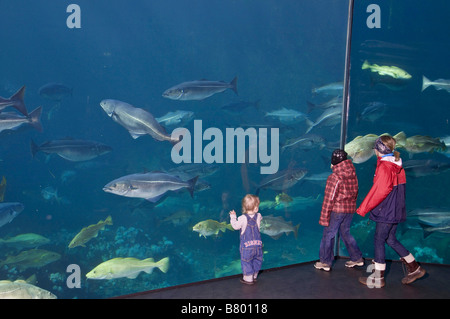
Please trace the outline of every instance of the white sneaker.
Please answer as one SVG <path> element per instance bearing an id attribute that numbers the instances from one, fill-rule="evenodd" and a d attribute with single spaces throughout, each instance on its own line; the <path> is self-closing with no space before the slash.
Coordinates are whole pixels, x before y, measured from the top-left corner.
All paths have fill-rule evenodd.
<path id="1" fill-rule="evenodd" d="M 323 263 L 322 263 L 319 261 L 320 262 L 316 262 L 314 265 L 315 268 L 318 269 L 322 270 L 327 271 L 327 272 L 331 270 L 331 266 L 327 264 Z"/>
<path id="2" fill-rule="evenodd" d="M 355 261 L 351 261 L 351 260 L 346 262 L 345 265 L 347 267 L 352 268 L 356 266 L 363 266 L 364 264 L 364 259 L 362 258 L 358 259 L 360 260 Z"/>

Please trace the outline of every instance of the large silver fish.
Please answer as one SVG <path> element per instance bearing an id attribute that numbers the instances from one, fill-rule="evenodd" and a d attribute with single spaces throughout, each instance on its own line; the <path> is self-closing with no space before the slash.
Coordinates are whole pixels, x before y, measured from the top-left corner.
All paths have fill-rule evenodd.
<path id="1" fill-rule="evenodd" d="M 320 87 L 313 88 L 312 91 L 313 94 L 334 95 L 342 95 L 343 93 L 343 82 L 334 82 L 322 86 Z"/>
<path id="2" fill-rule="evenodd" d="M 430 86 L 434 86 L 436 90 L 445 90 L 450 93 L 450 80 L 446 79 L 438 79 L 434 81 L 430 81 L 429 79 L 424 76 L 423 77 L 422 91 L 423 91 Z"/>
<path id="3" fill-rule="evenodd" d="M 23 116 L 19 114 L 10 112 L 6 112 L 0 113 L 0 132 L 4 130 L 14 130 L 20 127 L 25 124 L 31 125 L 32 127 L 41 132 L 43 129 L 40 120 L 41 115 L 42 111 L 42 107 L 38 107 L 27 115 L 28 116 Z"/>
<path id="4" fill-rule="evenodd" d="M 308 127 L 305 133 L 309 133 L 312 129 L 316 127 L 329 126 L 334 126 L 340 123 L 341 122 L 342 106 L 343 105 L 338 105 L 326 109 L 318 118 L 315 122 L 309 121 L 311 120 L 306 119 L 306 122 Z"/>
<path id="5" fill-rule="evenodd" d="M 229 83 L 222 81 L 210 81 L 206 80 L 190 81 L 181 83 L 166 90 L 162 95 L 163 97 L 168 98 L 174 100 L 202 100 L 213 95 L 224 91 L 228 89 L 233 90 L 237 95 L 237 76 Z"/>
<path id="6" fill-rule="evenodd" d="M 185 181 L 182 180 L 176 176 L 161 172 L 151 172 L 147 173 L 140 173 L 127 175 L 112 181 L 104 186 L 103 191 L 111 193 L 121 196 L 137 198 L 143 198 L 149 201 L 154 202 L 158 201 L 167 191 L 176 191 L 185 188 L 190 192 L 191 196 L 193 196 L 194 187 L 198 177 L 195 177 L 189 180 Z"/>
<path id="7" fill-rule="evenodd" d="M 54 140 L 45 142 L 38 146 L 32 139 L 31 144 L 31 151 L 33 158 L 37 152 L 41 151 L 48 154 L 56 154 L 65 159 L 72 161 L 84 161 L 92 159 L 109 152 L 113 149 L 109 146 L 98 142 L 93 141 L 67 138 L 67 139 Z"/>
<path id="8" fill-rule="evenodd" d="M 274 118 L 278 119 L 281 123 L 286 124 L 291 124 L 307 119 L 307 116 L 303 113 L 299 111 L 292 109 L 288 109 L 284 107 L 281 107 L 283 108 L 274 111 L 268 112 L 266 112 L 265 116 L 273 117 Z"/>
<path id="9" fill-rule="evenodd" d="M 261 233 L 268 235 L 274 239 L 278 239 L 284 234 L 288 235 L 292 231 L 296 239 L 298 235 L 298 231 L 300 224 L 293 226 L 291 222 L 287 222 L 280 216 L 275 217 L 272 215 L 267 215 L 269 216 L 264 216 L 261 222 L 260 229 Z"/>
<path id="10" fill-rule="evenodd" d="M 174 112 L 169 112 L 164 115 L 164 116 L 157 118 L 156 117 L 156 121 L 163 125 L 168 126 L 173 126 L 175 125 L 182 126 L 186 124 L 191 120 L 192 120 L 194 116 L 194 112 L 189 111 L 178 110 Z"/>
<path id="11" fill-rule="evenodd" d="M 25 206 L 21 203 L 15 202 L 3 202 L 5 203 L 0 203 L 0 227 L 4 226 L 5 224 L 9 223 L 18 215 L 23 211 L 24 207 Z"/>
<path id="12" fill-rule="evenodd" d="M 174 139 L 166 133 L 165 129 L 161 125 L 153 116 L 151 113 L 143 109 L 135 107 L 128 103 L 117 100 L 110 99 L 106 99 L 101 101 L 100 105 L 110 118 L 111 118 L 116 122 L 124 127 L 134 139 L 147 134 L 159 141 L 168 141 L 172 143 L 178 143 L 180 139 Z"/>
<path id="13" fill-rule="evenodd" d="M 25 115 L 28 115 L 28 113 L 24 103 L 25 86 L 23 86 L 15 93 L 9 98 L 6 98 L 0 97 L 0 111 L 6 108 L 7 107 L 11 106 L 15 108 L 20 112 Z"/>
<path id="14" fill-rule="evenodd" d="M 302 168 L 289 168 L 284 170 L 283 170 L 269 176 L 263 179 L 257 188 L 255 194 L 258 195 L 261 189 L 270 189 L 274 190 L 283 191 L 293 186 L 306 175 L 308 171 Z"/>

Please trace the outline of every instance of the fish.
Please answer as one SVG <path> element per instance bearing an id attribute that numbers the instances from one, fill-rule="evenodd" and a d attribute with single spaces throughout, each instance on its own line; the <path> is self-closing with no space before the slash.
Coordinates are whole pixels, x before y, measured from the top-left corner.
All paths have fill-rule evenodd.
<path id="1" fill-rule="evenodd" d="M 374 122 L 378 120 L 382 117 L 383 117 L 387 110 L 388 109 L 386 104 L 381 102 L 375 101 L 374 102 L 370 102 L 366 105 L 361 113 L 357 115 L 357 122 L 362 121 Z"/>
<path id="2" fill-rule="evenodd" d="M 178 210 L 178 211 L 165 218 L 160 222 L 163 223 L 172 223 L 173 226 L 178 226 L 183 225 L 190 221 L 192 214 L 185 210 Z"/>
<path id="3" fill-rule="evenodd" d="M 39 95 L 43 97 L 44 98 L 55 101 L 60 101 L 64 99 L 64 98 L 71 97 L 73 94 L 73 88 L 69 88 L 69 87 L 63 84 L 59 83 L 50 83 L 43 85 L 38 91 Z"/>
<path id="4" fill-rule="evenodd" d="M 284 191 L 289 188 L 295 185 L 299 181 L 307 174 L 308 170 L 303 168 L 287 168 L 289 169 L 282 170 L 274 174 L 269 175 L 261 181 L 256 190 L 255 194 L 258 195 L 261 189 L 270 189 L 280 191 Z"/>
<path id="5" fill-rule="evenodd" d="M 6 179 L 3 175 L 2 180 L 0 184 L 0 202 L 3 202 L 4 200 L 4 196 L 6 189 Z"/>
<path id="6" fill-rule="evenodd" d="M 222 266 L 224 267 L 218 268 L 218 267 L 214 269 L 215 274 L 215 278 L 220 278 L 222 277 L 234 275 L 242 272 L 241 260 L 239 259 L 235 259 L 237 260 L 234 260 L 229 264 Z"/>
<path id="7" fill-rule="evenodd" d="M 56 261 L 60 259 L 61 255 L 55 252 L 37 248 L 35 249 L 27 250 L 22 252 L 15 256 L 9 256 L 4 260 L 0 262 L 0 267 L 5 265 L 18 268 L 22 271 L 31 268 L 40 268 L 46 265 Z"/>
<path id="8" fill-rule="evenodd" d="M 40 151 L 49 154 L 56 154 L 67 160 L 77 162 L 90 160 L 102 155 L 106 154 L 112 151 L 111 147 L 105 144 L 94 141 L 68 138 L 55 140 L 47 141 L 38 146 L 32 139 L 31 142 L 31 151 L 33 158 Z"/>
<path id="9" fill-rule="evenodd" d="M 450 161 L 444 161 L 429 159 L 422 159 L 420 160 L 413 160 L 403 161 L 402 165 L 407 175 L 415 177 L 419 177 L 435 175 L 441 174 L 445 172 L 450 170 Z"/>
<path id="10" fill-rule="evenodd" d="M 438 224 L 430 225 L 423 223 L 419 223 L 423 230 L 423 234 L 424 238 L 428 238 L 427 237 L 435 232 L 449 234 L 450 232 L 450 220 L 448 220 Z"/>
<path id="11" fill-rule="evenodd" d="M 292 197 L 292 201 L 286 202 L 281 201 L 277 203 L 274 207 L 275 210 L 282 210 L 285 212 L 291 211 L 293 212 L 297 212 L 300 210 L 304 210 L 309 207 L 314 206 L 320 203 L 320 199 L 321 195 L 319 193 L 315 198 L 311 196 L 307 197 L 299 196 Z"/>
<path id="12" fill-rule="evenodd" d="M 81 230 L 72 240 L 69 244 L 67 248 L 73 248 L 78 246 L 82 246 L 84 247 L 87 242 L 93 238 L 97 237 L 99 231 L 104 229 L 106 225 L 112 225 L 112 217 L 108 216 L 104 221 L 100 220 L 97 224 L 93 224 L 83 228 Z"/>
<path id="13" fill-rule="evenodd" d="M 213 95 L 224 91 L 230 89 L 234 91 L 236 95 L 238 95 L 237 86 L 237 76 L 229 83 L 222 81 L 210 81 L 206 80 L 190 81 L 181 83 L 170 88 L 163 92 L 162 96 L 174 100 L 202 100 L 209 97 Z"/>
<path id="14" fill-rule="evenodd" d="M 409 221 L 412 218 L 417 219 L 421 222 L 428 225 L 436 225 L 450 220 L 450 210 L 442 208 L 429 208 L 421 209 L 423 208 L 418 208 L 407 212 L 407 217 Z"/>
<path id="15" fill-rule="evenodd" d="M 194 189 L 198 176 L 186 181 L 182 180 L 176 176 L 170 174 L 157 171 L 153 172 L 132 174 L 121 177 L 110 182 L 103 187 L 104 191 L 121 196 L 137 198 L 143 198 L 151 202 L 157 202 L 167 191 L 175 191 L 187 188 L 192 198 Z"/>
<path id="16" fill-rule="evenodd" d="M 351 158 L 354 164 L 358 164 L 363 163 L 370 159 L 374 154 L 373 148 L 376 140 L 379 136 L 375 134 L 368 134 L 364 136 L 357 136 L 351 141 L 345 144 L 344 149 Z"/>
<path id="17" fill-rule="evenodd" d="M 423 76 L 422 91 L 421 89 L 422 92 L 427 88 L 432 85 L 435 89 L 440 90 L 444 90 L 450 93 L 450 80 L 446 79 L 438 79 L 434 81 L 430 81 L 427 77 Z"/>
<path id="18" fill-rule="evenodd" d="M 7 130 L 14 130 L 20 127 L 25 124 L 30 126 L 42 133 L 43 129 L 40 119 L 42 111 L 42 107 L 40 105 L 26 116 L 22 116 L 16 113 L 6 112 L 0 113 L 0 132 Z"/>
<path id="19" fill-rule="evenodd" d="M 412 77 L 409 73 L 402 69 L 396 66 L 380 66 L 376 64 L 369 64 L 367 60 L 365 60 L 362 66 L 362 69 L 369 69 L 372 71 L 370 72 L 375 72 L 379 74 L 379 75 L 383 75 L 389 76 L 395 79 L 411 79 Z"/>
<path id="20" fill-rule="evenodd" d="M 189 111 L 177 110 L 178 111 L 170 112 L 166 113 L 163 117 L 155 118 L 157 122 L 165 126 L 172 126 L 176 125 L 181 126 L 185 125 L 191 121 L 194 117 L 194 112 Z"/>
<path id="21" fill-rule="evenodd" d="M 21 234 L 5 239 L 0 239 L 0 245 L 2 245 L 15 248 L 20 250 L 26 248 L 34 248 L 50 243 L 50 239 L 47 238 L 38 234 L 32 233 L 25 233 Z"/>
<path id="22" fill-rule="evenodd" d="M 290 232 L 294 232 L 294 236 L 297 240 L 298 235 L 298 231 L 300 224 L 295 225 L 297 226 L 292 226 L 292 222 L 287 222 L 280 216 L 274 217 L 273 215 L 263 216 L 263 218 L 261 221 L 260 228 L 260 232 L 269 236 L 274 239 L 278 239 L 284 234 L 288 235 Z"/>
<path id="23" fill-rule="evenodd" d="M 15 218 L 24 210 L 24 206 L 22 203 L 16 202 L 2 202 L 4 203 L 0 203 L 0 227 L 1 227 L 9 223 Z"/>
<path id="24" fill-rule="evenodd" d="M 444 142 L 437 137 L 435 138 L 428 136 L 418 135 L 407 137 L 405 143 L 400 146 L 404 148 L 411 154 L 427 152 L 431 153 L 435 151 L 439 151 L 444 152 L 447 148 Z"/>
<path id="25" fill-rule="evenodd" d="M 222 110 L 227 113 L 234 115 L 238 115 L 242 113 L 242 111 L 248 108 L 252 108 L 256 110 L 259 110 L 259 106 L 260 100 L 257 100 L 253 102 L 247 101 L 241 101 L 228 104 L 221 107 L 221 111 Z"/>
<path id="26" fill-rule="evenodd" d="M 319 94 L 326 95 L 342 95 L 343 93 L 343 82 L 333 82 L 322 86 L 313 88 L 312 90 L 312 94 L 315 95 Z"/>
<path id="27" fill-rule="evenodd" d="M 272 117 L 278 119 L 281 123 L 285 124 L 289 124 L 296 123 L 300 121 L 308 119 L 307 118 L 307 116 L 303 113 L 299 111 L 297 111 L 293 109 L 288 109 L 284 107 L 281 107 L 283 108 L 274 111 L 268 112 L 266 112 L 265 116 L 268 117 Z"/>
<path id="28" fill-rule="evenodd" d="M 122 258 L 119 257 L 108 260 L 96 266 L 96 267 L 86 274 L 87 279 L 103 280 L 104 279 L 108 280 L 120 278 L 124 278 L 135 279 L 142 271 L 148 274 L 152 273 L 154 268 L 157 268 L 165 274 L 169 269 L 169 257 L 163 258 L 156 263 L 153 258 L 148 258 L 141 260 L 132 257 Z"/>
<path id="29" fill-rule="evenodd" d="M 219 165 L 210 164 L 196 163 L 188 164 L 179 165 L 175 167 L 168 170 L 167 172 L 172 175 L 178 176 L 180 178 L 184 180 L 190 179 L 196 176 L 200 178 L 209 176 L 213 174 L 219 170 Z"/>
<path id="30" fill-rule="evenodd" d="M 314 110 L 320 110 L 324 111 L 326 109 L 338 106 L 342 108 L 343 104 L 343 100 L 342 96 L 337 96 L 323 103 L 319 104 L 315 104 L 309 101 L 307 101 L 308 108 L 307 113 L 311 113 Z"/>
<path id="31" fill-rule="evenodd" d="M 181 139 L 175 139 L 168 135 L 163 126 L 155 119 L 151 113 L 141 108 L 134 107 L 133 105 L 118 100 L 106 99 L 101 101 L 100 105 L 107 115 L 127 130 L 134 140 L 144 135 L 149 135 L 156 140 L 161 141 L 168 141 L 174 144 L 178 143 Z"/>
<path id="32" fill-rule="evenodd" d="M 325 143 L 325 139 L 321 136 L 316 134 L 305 134 L 303 135 L 295 138 L 291 138 L 287 140 L 286 141 L 281 148 L 282 151 L 292 148 L 293 149 L 311 150 L 315 148 L 323 149 L 326 145 Z"/>
<path id="33" fill-rule="evenodd" d="M 207 238 L 209 236 L 215 235 L 217 236 L 218 235 L 220 231 L 224 233 L 227 229 L 231 231 L 235 231 L 234 230 L 231 225 L 226 223 L 227 222 L 219 222 L 215 220 L 210 219 L 206 219 L 208 220 L 201 221 L 197 223 L 197 224 L 193 226 L 192 230 L 199 233 L 199 237 L 204 236 L 202 237 Z"/>
<path id="34" fill-rule="evenodd" d="M 8 280 L 0 280 L 0 299 L 57 299 L 56 295 L 46 290 L 29 283 L 23 280 L 10 281 Z"/>
<path id="35" fill-rule="evenodd" d="M 0 112 L 7 107 L 11 106 L 15 108 L 21 113 L 26 116 L 28 116 L 28 113 L 24 102 L 25 86 L 23 86 L 15 93 L 11 96 L 12 97 L 6 98 L 0 97 Z"/>
<path id="36" fill-rule="evenodd" d="M 325 110 L 316 120 L 315 122 L 312 121 L 308 119 L 306 119 L 307 129 L 305 133 L 306 134 L 316 127 L 330 126 L 333 127 L 340 123 L 341 123 L 342 109 L 342 105 L 338 105 L 325 109 Z"/>

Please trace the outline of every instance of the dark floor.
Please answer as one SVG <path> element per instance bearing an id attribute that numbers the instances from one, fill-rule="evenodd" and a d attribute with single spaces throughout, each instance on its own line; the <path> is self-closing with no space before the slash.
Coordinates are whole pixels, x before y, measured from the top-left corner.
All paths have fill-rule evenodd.
<path id="1" fill-rule="evenodd" d="M 312 262 L 274 269 L 262 271 L 255 285 L 245 285 L 239 282 L 240 275 L 233 276 L 191 284 L 172 287 L 119 297 L 129 299 L 269 299 L 294 299 L 309 298 L 350 299 L 354 298 L 371 299 L 450 299 L 450 266 L 430 264 L 421 264 L 428 271 L 424 277 L 409 285 L 402 284 L 401 280 L 404 276 L 402 264 L 396 261 L 387 263 L 387 268 L 385 276 L 386 284 L 385 288 L 370 288 L 358 282 L 358 277 L 367 275 L 366 269 L 370 262 L 366 260 L 366 266 L 353 269 L 346 268 L 344 264 L 347 259 L 338 258 L 331 271 L 327 272 L 315 269 Z"/>

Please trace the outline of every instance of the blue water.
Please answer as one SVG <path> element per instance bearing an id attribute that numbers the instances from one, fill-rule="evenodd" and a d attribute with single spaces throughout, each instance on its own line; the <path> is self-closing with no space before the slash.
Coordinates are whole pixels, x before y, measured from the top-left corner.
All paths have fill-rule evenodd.
<path id="1" fill-rule="evenodd" d="M 155 205 L 144 200 L 105 193 L 102 189 L 105 184 L 124 175 L 155 170 L 166 170 L 177 166 L 171 161 L 171 143 L 157 141 L 147 135 L 134 140 L 125 129 L 108 117 L 99 104 L 102 99 L 117 99 L 147 110 L 157 118 L 177 109 L 195 112 L 195 119 L 201 119 L 204 128 L 251 127 L 263 123 L 280 129 L 280 144 L 305 132 L 307 125 L 303 120 L 295 125 L 285 125 L 263 115 L 283 107 L 307 113 L 307 101 L 319 104 L 328 101 L 329 96 L 313 96 L 311 90 L 325 84 L 342 80 L 344 73 L 345 45 L 347 21 L 347 1 L 328 0 L 312 1 L 144 1 L 131 5 L 124 1 L 76 1 L 81 9 L 81 29 L 69 29 L 66 24 L 68 1 L 2 1 L 0 26 L 2 46 L 1 51 L 0 96 L 7 97 L 26 84 L 25 102 L 28 111 L 43 105 L 42 133 L 27 127 L 0 133 L 0 172 L 7 180 L 4 202 L 22 202 L 26 209 L 9 224 L 0 228 L 0 239 L 28 232 L 38 233 L 50 239 L 51 243 L 39 248 L 61 253 L 61 259 L 46 265 L 22 271 L 13 266 L 1 266 L 0 278 L 14 280 L 35 274 L 41 287 L 62 298 L 103 298 L 192 282 L 239 273 L 239 269 L 219 272 L 239 258 L 239 235 L 228 231 L 217 237 L 200 238 L 192 226 L 205 219 L 226 220 L 229 209 L 240 211 L 240 201 L 247 192 L 254 192 L 258 184 L 265 176 L 259 174 L 260 164 L 219 164 L 218 172 L 205 178 L 212 188 L 194 194 L 192 199 L 187 192 L 174 193 Z M 431 78 L 450 78 L 450 72 L 444 58 L 448 48 L 440 39 L 443 35 L 438 22 L 430 26 L 424 16 L 437 11 L 422 9 L 423 19 L 414 20 L 401 11 L 402 7 L 385 0 L 382 14 L 392 8 L 391 28 L 384 19 L 381 30 L 367 30 L 355 27 L 352 52 L 352 86 L 361 90 L 352 91 L 351 113 L 356 111 L 360 102 L 374 96 L 392 100 L 399 108 L 390 119 L 392 125 L 374 123 L 358 126 L 350 115 L 348 139 L 371 133 L 406 131 L 408 135 L 419 134 L 438 136 L 448 135 L 448 122 L 442 121 L 448 114 L 449 93 L 429 90 L 420 95 L 419 80 L 425 69 Z M 310 201 L 292 209 L 268 209 L 261 214 L 280 216 L 294 225 L 301 224 L 298 237 L 284 235 L 276 240 L 264 235 L 264 269 L 317 259 L 322 227 L 318 225 L 324 184 L 303 180 L 285 192 L 293 198 L 306 198 Z M 378 47 L 379 52 L 394 51 L 377 62 L 392 62 L 392 56 L 399 58 L 398 63 L 413 73 L 413 86 L 397 93 L 368 86 L 359 65 L 374 52 L 365 52 L 361 43 L 368 39 L 398 43 L 397 33 L 405 42 L 400 44 L 414 49 Z M 154 269 L 152 274 L 141 273 L 136 279 L 86 280 L 85 274 L 102 262 L 115 257 L 170 258 L 170 268 L 166 274 Z M 30 152 L 31 138 L 37 144 L 67 137 L 92 140 L 110 145 L 114 151 L 85 162 L 70 162 L 55 155 L 48 157 L 39 152 L 33 159 Z M 329 172 L 329 156 L 339 140 L 341 127 L 337 125 L 318 128 L 316 132 L 329 143 L 327 148 L 297 149 L 280 153 L 280 170 L 293 166 L 307 168 L 309 175 Z M 230 81 L 238 76 L 238 96 L 229 89 L 201 101 L 176 101 L 163 98 L 162 93 L 168 88 L 181 82 L 201 79 Z M 449 205 L 447 197 L 419 180 L 411 182 L 409 207 Z M 69 242 L 82 228 L 105 219 L 110 214 L 114 222 L 84 246 L 68 249 Z M 38 93 L 40 87 L 51 82 L 62 83 L 74 92 L 60 101 L 49 100 Z M 360 183 L 361 201 L 370 186 L 374 165 L 373 159 L 357 167 Z M 224 113 L 220 108 L 235 101 L 259 101 L 259 109 L 246 108 L 239 116 Z M 66 267 L 75 263 L 81 268 L 81 288 L 68 288 Z M 51 186 L 64 201 L 48 200 L 42 196 L 42 190 Z M 434 234 L 420 245 L 436 249 L 443 241 Z M 182 210 L 188 217 L 179 223 L 168 222 L 164 219 Z M 365 8 L 356 7 L 355 26 L 365 24 Z M 448 179 L 433 176 L 423 178 L 439 184 L 439 189 L 448 189 Z M 274 201 L 279 191 L 261 190 L 261 201 Z M 0 260 L 20 253 L 10 248 L 0 247 Z M 448 247 L 439 256 L 441 262 L 449 262 Z M 312 121 L 317 119 L 321 112 L 317 110 L 308 115 Z M 370 238 L 364 253 L 371 256 Z M 355 223 L 368 221 L 355 217 Z M 193 121 L 185 126 L 192 131 Z"/>

